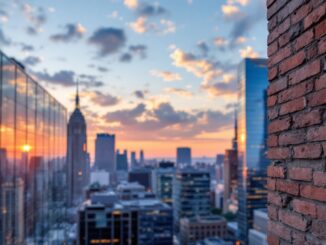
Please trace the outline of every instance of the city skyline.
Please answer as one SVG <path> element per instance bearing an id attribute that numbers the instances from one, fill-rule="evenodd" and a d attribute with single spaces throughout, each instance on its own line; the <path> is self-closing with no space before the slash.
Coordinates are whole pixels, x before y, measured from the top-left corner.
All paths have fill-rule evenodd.
<path id="1" fill-rule="evenodd" d="M 0 43 L 3 50 L 26 66 L 28 72 L 62 103 L 67 107 L 70 115 L 74 107 L 75 81 L 80 80 L 81 109 L 85 115 L 88 127 L 88 145 L 93 163 L 94 159 L 96 133 L 116 134 L 117 148 L 138 152 L 143 149 L 147 158 L 160 157 L 175 157 L 175 148 L 184 146 L 191 147 L 194 157 L 213 157 L 231 146 L 230 140 L 233 136 L 233 107 L 236 100 L 236 85 L 237 65 L 243 57 L 266 57 L 266 25 L 264 0 L 192 1 L 127 1 L 100 0 L 95 5 L 88 2 L 80 2 L 76 8 L 75 3 L 64 1 L 17 1 L 2 2 L 0 14 Z"/>

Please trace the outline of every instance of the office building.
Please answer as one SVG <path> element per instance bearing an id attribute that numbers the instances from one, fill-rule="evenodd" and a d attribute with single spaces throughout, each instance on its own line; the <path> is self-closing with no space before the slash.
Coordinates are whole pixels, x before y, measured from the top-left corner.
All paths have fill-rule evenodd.
<path id="1" fill-rule="evenodd" d="M 144 151 L 142 150 L 140 150 L 140 154 L 139 161 L 140 166 L 144 166 L 145 162 L 145 160 Z"/>
<path id="2" fill-rule="evenodd" d="M 265 209 L 260 209 L 254 210 L 254 218 L 253 229 L 249 229 L 249 245 L 266 245 L 268 244 L 267 240 L 268 224 L 268 219 L 269 221 L 268 215 L 266 207 Z"/>
<path id="3" fill-rule="evenodd" d="M 195 242 L 203 240 L 207 238 L 211 238 L 215 237 L 224 238 L 227 233 L 227 228 L 226 230 L 227 223 L 226 219 L 221 216 L 211 215 L 204 217 L 182 218 L 180 221 L 180 237 L 181 245 L 188 245 L 195 244 Z"/>
<path id="4" fill-rule="evenodd" d="M 192 158 L 191 157 L 191 148 L 187 147 L 181 147 L 177 148 L 177 165 L 180 166 L 187 166 L 191 165 Z"/>
<path id="5" fill-rule="evenodd" d="M 122 153 L 121 153 L 118 151 L 117 150 L 116 157 L 116 170 L 119 171 L 128 171 L 128 155 L 127 150 L 123 150 L 125 151 Z"/>
<path id="6" fill-rule="evenodd" d="M 173 197 L 174 216 L 177 227 L 178 225 L 178 221 L 182 218 L 190 218 L 196 216 L 206 216 L 210 214 L 210 174 L 208 171 L 200 170 L 195 169 L 191 167 L 187 167 L 179 170 L 176 173 L 174 188 L 173 193 L 174 199 Z"/>
<path id="7" fill-rule="evenodd" d="M 223 212 L 225 213 L 230 212 L 232 208 L 229 206 L 235 205 L 237 197 L 236 195 L 237 193 L 238 168 L 238 155 L 236 150 L 232 149 L 233 150 L 226 150 L 225 152 L 224 165 L 224 197 Z"/>
<path id="8" fill-rule="evenodd" d="M 138 164 L 138 162 L 136 156 L 136 152 L 134 151 L 132 151 L 130 155 L 130 160 L 131 158 L 130 162 L 131 166 L 130 165 L 131 169 L 133 169 L 139 167 Z"/>
<path id="9" fill-rule="evenodd" d="M 97 134 L 97 135 L 95 143 L 95 168 L 99 170 L 104 170 L 108 172 L 108 173 L 112 173 L 114 172 L 116 167 L 115 164 L 115 135 L 108 134 L 104 133 Z"/>
<path id="10" fill-rule="evenodd" d="M 113 192 L 102 193 L 94 194 L 89 202 L 84 204 L 79 212 L 78 219 L 78 228 L 77 245 L 100 244 L 133 245 L 169 245 L 173 244 L 173 223 L 172 208 L 156 199 L 150 198 L 142 198 L 138 196 L 130 200 L 121 200 L 117 194 Z"/>
<path id="11" fill-rule="evenodd" d="M 137 182 L 142 185 L 144 186 L 147 191 L 152 191 L 152 169 L 143 167 L 141 168 L 139 168 L 131 170 L 128 174 L 128 181 L 131 182 Z"/>
<path id="12" fill-rule="evenodd" d="M 78 89 L 78 83 L 77 86 L 77 91 L 75 101 L 75 109 L 71 115 L 68 124 L 68 138 L 67 151 L 68 179 L 68 205 L 72 206 L 77 205 L 82 202 L 84 194 L 83 192 L 84 188 L 88 185 L 89 181 L 90 173 L 90 169 L 89 156 L 87 150 L 87 135 L 86 122 L 83 114 L 80 109 L 80 105 Z"/>
<path id="13" fill-rule="evenodd" d="M 238 84 L 238 127 L 237 132 L 238 138 L 238 158 L 239 162 L 238 169 L 239 176 L 238 181 L 238 211 L 237 215 L 238 219 L 240 234 L 240 240 L 246 243 L 248 236 L 248 232 L 253 224 L 253 210 L 266 207 L 267 203 L 266 198 L 267 194 L 266 187 L 266 169 L 269 162 L 266 157 L 267 147 L 266 148 L 267 132 L 267 110 L 266 91 L 268 83 L 267 74 L 267 59 L 251 59 L 247 58 L 239 65 Z"/>
<path id="14" fill-rule="evenodd" d="M 223 165 L 224 161 L 224 157 L 226 157 L 222 154 L 217 154 L 216 157 L 216 165 Z"/>
<path id="15" fill-rule="evenodd" d="M 110 181 L 110 177 L 109 172 L 108 172 L 104 170 L 100 170 L 94 169 L 96 170 L 91 171 L 90 176 L 90 184 L 98 183 L 101 186 L 109 186 Z"/>
<path id="16" fill-rule="evenodd" d="M 152 190 L 160 200 L 172 206 L 173 202 L 173 186 L 175 182 L 175 168 L 171 167 L 167 167 L 163 168 L 159 168 L 153 169 L 152 174 Z M 162 165 L 165 166 L 167 165 Z"/>
<path id="17" fill-rule="evenodd" d="M 30 235 L 42 242 L 47 232 L 53 225 L 58 210 L 62 208 L 49 193 L 53 192 L 53 178 L 54 171 L 58 171 L 52 166 L 63 166 L 66 152 L 66 108 L 62 105 L 31 77 L 26 72 L 24 66 L 13 59 L 8 57 L 0 51 L 0 162 L 0 193 L 4 193 L 5 187 L 9 185 L 8 182 L 12 182 L 13 186 L 19 179 L 23 182 L 16 185 L 17 190 L 10 193 L 20 193 L 23 188 L 23 199 L 20 194 L 16 196 L 17 198 L 12 200 L 12 207 L 18 207 L 21 203 L 23 206 L 23 219 L 13 219 L 13 227 L 23 226 L 23 230 L 24 239 Z M 34 182 L 38 184 L 33 188 L 29 177 L 35 174 L 31 168 L 32 160 L 36 156 L 42 160 L 38 176 Z M 11 241 L 11 242 L 20 240 L 22 232 L 13 232 L 6 234 L 2 234 L 4 228 L 0 222 L 0 244 L 4 244 L 3 238 Z M 4 206 L 5 201 L 0 194 L 0 210 L 5 210 Z M 0 211 L 0 220 L 4 220 L 4 213 Z M 33 235 L 28 227 L 33 227 Z M 34 199 L 37 196 L 42 198 Z M 17 203 L 19 197 L 20 204 Z M 48 220 L 46 217 L 52 217 Z"/>

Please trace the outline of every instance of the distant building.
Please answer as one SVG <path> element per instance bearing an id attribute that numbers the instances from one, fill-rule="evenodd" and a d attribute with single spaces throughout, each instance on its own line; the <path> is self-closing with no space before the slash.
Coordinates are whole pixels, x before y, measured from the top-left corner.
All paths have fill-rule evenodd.
<path id="1" fill-rule="evenodd" d="M 172 206 L 173 202 L 173 186 L 175 182 L 175 168 L 171 167 L 167 167 L 167 164 L 163 164 L 164 168 L 159 168 L 153 169 L 152 176 L 152 191 L 156 194 L 157 198 L 158 198 L 164 202 Z"/>
<path id="2" fill-rule="evenodd" d="M 172 208 L 157 199 L 149 198 L 136 197 L 130 200 L 121 200 L 118 195 L 112 192 L 100 193 L 93 195 L 90 202 L 86 203 L 80 210 L 78 216 L 78 229 L 77 245 L 102 244 L 133 245 L 169 245 L 173 244 L 173 223 Z"/>
<path id="3" fill-rule="evenodd" d="M 181 245 L 189 245 L 193 244 L 198 241 L 208 238 L 216 237 L 223 238 L 226 236 L 227 232 L 226 226 L 228 222 L 221 216 L 212 215 L 204 217 L 182 218 L 180 221 L 180 235 Z"/>
<path id="4" fill-rule="evenodd" d="M 136 152 L 134 151 L 132 151 L 131 154 L 131 159 L 130 157 L 131 161 L 131 169 L 138 167 L 138 164 L 136 156 Z"/>
<path id="5" fill-rule="evenodd" d="M 147 191 L 152 191 L 152 171 L 151 169 L 142 167 L 143 168 L 139 168 L 131 170 L 128 174 L 128 181 L 131 182 L 137 182 L 140 184 L 144 186 Z"/>
<path id="6" fill-rule="evenodd" d="M 224 159 L 225 156 L 222 154 L 217 154 L 216 157 L 216 165 L 223 165 Z"/>
<path id="7" fill-rule="evenodd" d="M 249 229 L 249 245 L 267 245 L 267 243 L 268 221 L 269 220 L 268 216 L 267 209 L 257 209 L 259 210 L 254 210 L 254 218 L 253 229 Z"/>
<path id="8" fill-rule="evenodd" d="M 215 199 L 214 205 L 215 203 L 215 208 L 220 209 L 222 210 L 223 208 L 224 192 L 224 184 L 222 183 L 217 183 L 215 187 L 214 195 Z"/>
<path id="9" fill-rule="evenodd" d="M 101 186 L 109 186 L 110 182 L 110 177 L 109 172 L 108 172 L 104 170 L 100 170 L 94 169 L 96 170 L 91 171 L 90 176 L 90 184 L 98 183 Z"/>
<path id="10" fill-rule="evenodd" d="M 81 111 L 80 108 L 78 89 L 77 90 L 75 101 L 75 109 L 70 118 L 68 124 L 68 133 L 67 156 L 68 174 L 67 178 L 68 182 L 68 205 L 72 206 L 81 202 L 82 202 L 84 188 L 88 185 L 89 181 L 90 168 L 89 157 L 87 150 L 87 137 L 86 122 L 84 116 Z"/>
<path id="11" fill-rule="evenodd" d="M 267 148 L 266 144 L 267 138 L 267 91 L 268 81 L 267 74 L 268 72 L 266 59 L 251 59 L 247 58 L 239 65 L 238 84 L 238 124 L 237 134 L 239 138 L 237 143 L 238 145 L 239 172 L 238 185 L 238 201 L 239 203 L 237 216 L 239 225 L 240 237 L 241 242 L 247 242 L 249 229 L 252 228 L 253 220 L 253 210 L 266 207 L 267 203 L 266 176 L 266 171 L 269 161 L 266 156 L 267 152 Z"/>
<path id="12" fill-rule="evenodd" d="M 97 134 L 97 135 L 95 143 L 95 168 L 99 170 L 103 170 L 107 171 L 111 176 L 115 171 L 116 166 L 115 165 L 115 135 L 108 134 L 104 133 Z"/>
<path id="13" fill-rule="evenodd" d="M 232 241 L 222 239 L 217 237 L 212 237 L 214 238 L 208 238 L 201 241 L 196 242 L 194 245 L 234 245 L 234 242 Z"/>
<path id="14" fill-rule="evenodd" d="M 178 148 L 177 149 L 177 165 L 180 166 L 185 165 L 183 166 L 191 165 L 192 158 L 191 155 L 191 148 L 187 147 L 180 147 Z"/>
<path id="15" fill-rule="evenodd" d="M 226 150 L 225 154 L 224 163 L 224 198 L 223 211 L 226 213 L 230 211 L 229 205 L 232 205 L 232 203 L 236 202 L 237 196 L 236 197 L 237 190 L 238 168 L 238 156 L 237 151 L 232 149 L 233 150 Z"/>
<path id="16" fill-rule="evenodd" d="M 177 227 L 178 225 L 178 221 L 182 218 L 189 218 L 197 216 L 206 216 L 210 214 L 210 174 L 208 171 L 200 170 L 195 169 L 191 167 L 186 167 L 188 168 L 181 169 L 176 172 L 176 180 L 174 185 L 173 196 L 174 216 Z"/>
<path id="17" fill-rule="evenodd" d="M 125 149 L 123 153 L 121 153 L 118 151 L 117 150 L 116 157 L 116 170 L 119 171 L 126 171 L 127 173 L 128 169 L 128 154 L 126 150 Z"/>
<path id="18" fill-rule="evenodd" d="M 140 166 L 144 166 L 145 162 L 145 160 L 144 151 L 142 150 L 140 150 L 140 156 L 139 160 Z"/>

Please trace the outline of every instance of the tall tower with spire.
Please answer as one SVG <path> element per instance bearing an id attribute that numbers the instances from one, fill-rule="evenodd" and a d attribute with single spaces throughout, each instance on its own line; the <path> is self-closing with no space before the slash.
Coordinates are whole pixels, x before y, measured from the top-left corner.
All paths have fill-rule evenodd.
<path id="1" fill-rule="evenodd" d="M 67 178 L 68 186 L 68 205 L 72 206 L 77 204 L 81 202 L 83 197 L 83 189 L 88 185 L 89 179 L 89 171 L 90 167 L 89 163 L 89 159 L 87 151 L 87 128 L 85 118 L 80 109 L 79 92 L 78 83 L 77 81 L 76 87 L 75 108 L 69 119 L 67 131 L 67 156 L 68 174 Z"/>
<path id="2" fill-rule="evenodd" d="M 232 141 L 232 148 L 236 151 L 238 151 L 238 131 L 237 133 L 238 129 L 237 115 L 237 111 L 235 108 L 234 115 L 234 137 Z"/>

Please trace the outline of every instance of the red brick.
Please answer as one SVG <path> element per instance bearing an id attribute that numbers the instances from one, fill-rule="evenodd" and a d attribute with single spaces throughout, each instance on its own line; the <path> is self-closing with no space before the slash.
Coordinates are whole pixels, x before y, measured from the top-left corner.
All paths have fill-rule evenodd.
<path id="1" fill-rule="evenodd" d="M 268 119 L 271 120 L 272 120 L 278 117 L 279 113 L 278 115 L 279 108 L 276 106 L 272 108 L 269 108 L 268 111 Z"/>
<path id="2" fill-rule="evenodd" d="M 279 93 L 278 98 L 278 102 L 281 103 L 300 97 L 312 91 L 313 89 L 313 82 L 311 81 L 307 81 L 291 87 Z"/>
<path id="3" fill-rule="evenodd" d="M 267 6 L 268 7 L 273 4 L 276 0 L 267 0 L 266 4 Z"/>
<path id="4" fill-rule="evenodd" d="M 311 199 L 317 200 L 319 201 L 326 202 L 326 188 L 314 187 L 316 186 L 308 185 L 302 185 L 300 188 L 300 195 L 306 198 Z"/>
<path id="5" fill-rule="evenodd" d="M 312 234 L 316 236 L 317 236 L 317 237 L 322 239 L 326 239 L 326 228 L 325 230 L 326 225 L 326 221 L 317 220 L 313 220 L 312 223 L 312 228 L 311 226 Z"/>
<path id="6" fill-rule="evenodd" d="M 290 45 L 285 47 L 281 49 L 279 51 L 272 56 L 268 56 L 270 57 L 268 62 L 268 66 L 271 67 L 283 60 L 290 56 L 292 54 Z"/>
<path id="7" fill-rule="evenodd" d="M 276 220 L 277 222 L 278 218 L 278 208 L 275 206 L 270 205 L 268 206 L 268 210 L 269 218 L 271 218 L 272 220 Z"/>
<path id="8" fill-rule="evenodd" d="M 291 15 L 291 20 L 292 24 L 295 24 L 301 20 L 308 15 L 309 12 L 311 12 L 312 8 L 310 4 L 306 4 L 302 6 L 296 11 Z"/>
<path id="9" fill-rule="evenodd" d="M 293 210 L 299 213 L 304 215 L 308 215 L 314 218 L 318 217 L 317 216 L 317 208 L 316 204 L 312 203 L 313 202 L 309 202 L 302 200 L 296 199 L 292 201 L 292 204 Z"/>
<path id="10" fill-rule="evenodd" d="M 301 49 L 309 44 L 314 41 L 314 34 L 313 29 L 311 29 L 302 34 L 295 40 L 294 47 L 296 51 L 300 50 Z"/>
<path id="11" fill-rule="evenodd" d="M 268 147 L 273 147 L 278 146 L 278 136 L 276 135 L 270 135 L 268 138 L 267 143 Z"/>
<path id="12" fill-rule="evenodd" d="M 291 113 L 304 109 L 306 105 L 306 101 L 305 97 L 302 97 L 295 99 L 285 103 L 281 105 L 280 110 L 280 115 L 283 115 Z"/>
<path id="13" fill-rule="evenodd" d="M 268 192 L 268 203 L 270 203 L 281 207 L 285 204 L 284 203 L 283 199 L 281 195 L 275 192 Z"/>
<path id="14" fill-rule="evenodd" d="M 304 232 L 300 232 L 293 230 L 292 233 L 292 243 L 290 244 L 295 245 L 300 245 L 305 244 L 305 234 Z"/>
<path id="15" fill-rule="evenodd" d="M 291 152 L 289 148 L 283 147 L 279 147 L 277 148 L 272 148 L 268 149 L 268 158 L 271 159 L 276 159 L 274 160 L 283 159 L 287 159 L 291 157 Z"/>
<path id="16" fill-rule="evenodd" d="M 303 143 L 305 140 L 305 131 L 303 130 L 298 130 L 294 131 L 288 131 L 279 135 L 279 141 L 278 141 L 280 146 L 283 146 L 297 144 Z"/>
<path id="17" fill-rule="evenodd" d="M 288 117 L 284 119 L 275 120 L 271 122 L 270 123 L 268 127 L 269 129 L 269 133 L 273 133 L 280 132 L 286 130 L 290 128 L 290 120 L 292 120 Z"/>
<path id="18" fill-rule="evenodd" d="M 308 221 L 301 216 L 291 212 L 287 211 L 281 209 L 280 211 L 279 209 L 279 220 L 283 222 L 282 223 L 286 224 L 292 227 L 301 231 L 306 231 L 308 226 Z"/>
<path id="19" fill-rule="evenodd" d="M 320 90 L 324 88 L 326 88 L 326 74 L 323 75 L 315 81 L 315 88 L 316 90 Z"/>
<path id="20" fill-rule="evenodd" d="M 268 57 L 270 57 L 274 54 L 275 54 L 276 51 L 278 51 L 278 42 L 276 41 L 272 43 L 268 46 Z"/>
<path id="21" fill-rule="evenodd" d="M 285 178 L 285 168 L 280 166 L 269 166 L 267 170 L 267 175 L 270 177 L 281 178 Z"/>
<path id="22" fill-rule="evenodd" d="M 299 185 L 296 183 L 279 179 L 277 179 L 276 186 L 276 190 L 290 194 L 295 196 L 299 195 Z"/>
<path id="23" fill-rule="evenodd" d="M 304 28 L 306 29 L 310 27 L 312 25 L 318 22 L 325 14 L 326 8 L 322 6 L 313 10 L 304 20 Z"/>
<path id="24" fill-rule="evenodd" d="M 321 141 L 326 140 L 326 126 L 318 126 L 320 127 L 309 128 L 307 132 L 307 140 L 311 142 L 316 141 Z"/>
<path id="25" fill-rule="evenodd" d="M 312 180 L 312 169 L 310 168 L 292 167 L 293 168 L 289 168 L 289 177 L 294 180 L 297 180 L 308 181 Z"/>
<path id="26" fill-rule="evenodd" d="M 317 216 L 319 220 L 326 220 L 326 205 L 317 205 Z"/>
<path id="27" fill-rule="evenodd" d="M 283 74 L 301 65 L 305 60 L 305 52 L 303 51 L 301 51 L 282 62 L 279 67 L 280 71 L 280 74 Z"/>
<path id="28" fill-rule="evenodd" d="M 271 178 L 268 178 L 267 181 L 267 186 L 268 190 L 275 190 L 276 182 L 276 180 Z"/>
<path id="29" fill-rule="evenodd" d="M 318 53 L 322 55 L 323 54 L 325 54 L 326 50 L 326 40 L 324 37 L 324 39 L 319 41 L 318 46 Z"/>
<path id="30" fill-rule="evenodd" d="M 293 118 L 293 127 L 296 128 L 300 128 L 318 124 L 322 123 L 321 122 L 321 112 L 318 110 L 313 110 L 315 111 L 306 112 L 298 114 L 296 114 Z"/>
<path id="31" fill-rule="evenodd" d="M 318 55 L 318 45 L 315 41 L 314 43 L 306 48 L 306 59 L 309 63 L 310 60 L 315 60 L 315 59 Z"/>
<path id="32" fill-rule="evenodd" d="M 272 233 L 268 233 L 267 236 L 267 240 L 269 245 L 280 245 L 280 242 L 278 236 L 277 236 Z"/>
<path id="33" fill-rule="evenodd" d="M 281 238 L 288 241 L 291 241 L 291 229 L 279 223 L 269 220 L 268 225 L 268 229 L 270 233 L 274 233 L 274 234 L 279 236 Z"/>
<path id="34" fill-rule="evenodd" d="M 313 181 L 314 185 L 318 186 L 322 186 L 325 187 L 326 185 L 326 172 L 314 172 L 313 177 Z"/>
<path id="35" fill-rule="evenodd" d="M 273 96 L 269 96 L 267 101 L 268 107 L 271 107 L 275 105 L 277 101 L 277 96 L 275 95 Z"/>
<path id="36" fill-rule="evenodd" d="M 326 104 L 326 89 L 325 89 L 318 91 L 309 95 L 308 100 L 308 105 L 311 106 L 315 106 L 322 105 Z"/>
<path id="37" fill-rule="evenodd" d="M 294 158 L 301 159 L 316 159 L 320 157 L 321 157 L 322 149 L 320 144 L 316 144 L 310 143 L 311 144 L 306 144 L 298 146 L 293 147 L 294 153 Z"/>
<path id="38" fill-rule="evenodd" d="M 319 60 L 316 60 L 302 67 L 290 74 L 289 78 L 289 82 L 291 85 L 296 84 L 309 78 L 319 73 L 320 73 L 321 69 L 320 62 Z"/>
<path id="39" fill-rule="evenodd" d="M 278 67 L 277 66 L 270 69 L 268 69 L 268 80 L 271 81 L 275 79 L 277 77 L 278 73 Z"/>
<path id="40" fill-rule="evenodd" d="M 278 39 L 278 43 L 280 48 L 281 48 L 288 44 L 291 38 L 291 32 L 290 31 L 283 33 Z"/>
<path id="41" fill-rule="evenodd" d="M 326 35 L 326 19 L 324 20 L 318 24 L 315 28 L 316 38 L 320 38 L 325 35 Z"/>
<path id="42" fill-rule="evenodd" d="M 279 92 L 280 91 L 281 91 L 287 88 L 287 78 L 282 78 L 278 80 L 270 83 L 268 90 L 268 95 L 271 95 Z"/>

